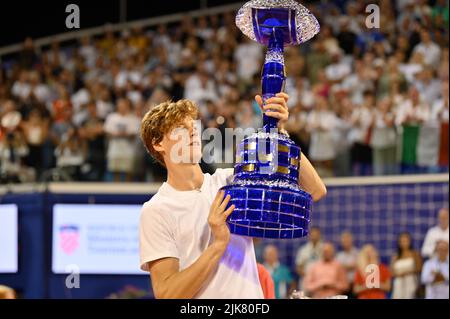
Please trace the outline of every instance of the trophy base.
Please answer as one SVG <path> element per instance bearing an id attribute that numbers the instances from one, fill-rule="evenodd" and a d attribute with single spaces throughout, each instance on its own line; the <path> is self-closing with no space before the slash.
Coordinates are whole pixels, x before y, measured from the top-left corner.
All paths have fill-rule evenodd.
<path id="1" fill-rule="evenodd" d="M 307 236 L 310 219 L 310 215 L 312 204 L 312 196 L 295 185 L 291 184 L 285 185 L 281 182 L 276 186 L 278 181 L 248 181 L 242 180 L 220 188 L 225 191 L 225 195 L 229 194 L 231 198 L 228 206 L 234 204 L 235 208 L 232 214 L 228 217 L 227 221 L 231 233 L 244 236 L 264 238 L 281 239 L 288 239 L 299 238 Z"/>

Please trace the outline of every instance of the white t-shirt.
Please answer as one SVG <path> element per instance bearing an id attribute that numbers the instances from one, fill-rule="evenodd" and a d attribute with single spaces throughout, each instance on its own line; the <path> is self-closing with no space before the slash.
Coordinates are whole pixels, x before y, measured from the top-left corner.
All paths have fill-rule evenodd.
<path id="1" fill-rule="evenodd" d="M 441 50 L 440 48 L 436 43 L 432 42 L 428 44 L 423 43 L 421 42 L 414 47 L 413 52 L 413 53 L 418 52 L 422 54 L 423 55 L 425 64 L 435 67 L 437 67 L 440 61 Z"/>
<path id="2" fill-rule="evenodd" d="M 359 124 L 353 126 L 349 133 L 349 141 L 353 143 L 356 142 L 364 143 L 368 128 L 369 128 L 372 120 L 372 116 L 373 112 L 368 108 L 364 106 L 360 106 L 355 108 L 352 112 L 351 119 L 354 121 L 358 120 Z"/>
<path id="3" fill-rule="evenodd" d="M 445 230 L 438 226 L 436 226 L 429 229 L 425 237 L 421 252 L 422 252 L 422 256 L 427 257 L 432 257 L 434 253 L 436 245 L 436 244 L 439 240 L 443 240 L 449 242 L 449 228 L 445 229 Z"/>
<path id="4" fill-rule="evenodd" d="M 238 45 L 236 49 L 234 54 L 234 58 L 237 64 L 237 74 L 240 79 L 247 80 L 251 79 L 253 75 L 260 71 L 261 67 L 261 61 L 263 57 L 262 52 L 262 46 L 254 42 L 247 42 Z"/>
<path id="5" fill-rule="evenodd" d="M 309 113 L 307 120 L 308 125 L 317 125 L 322 129 L 316 128 L 312 129 L 311 136 L 309 153 L 309 157 L 313 160 L 321 161 L 330 160 L 334 159 L 336 155 L 335 142 L 333 135 L 333 130 L 337 124 L 336 115 L 331 111 L 322 111 L 314 110 Z"/>
<path id="6" fill-rule="evenodd" d="M 148 271 L 147 262 L 167 257 L 179 258 L 180 272 L 194 263 L 213 241 L 212 234 L 207 221 L 211 204 L 219 188 L 227 184 L 227 178 L 233 174 L 233 169 L 217 169 L 213 175 L 204 174 L 204 181 L 200 190 L 186 191 L 177 191 L 167 183 L 163 184 L 155 195 L 143 205 L 140 222 L 140 258 L 142 270 Z M 227 248 L 216 269 L 195 297 L 196 298 L 238 299 L 264 299 L 259 280 L 256 260 L 252 238 L 231 234 L 231 238 Z"/>
<path id="7" fill-rule="evenodd" d="M 139 118 L 132 114 L 122 115 L 118 113 L 112 113 L 107 116 L 105 121 L 104 128 L 105 132 L 111 134 L 125 132 L 129 134 L 133 134 L 138 135 L 140 126 L 140 122 Z M 108 144 L 107 158 L 133 158 L 135 150 L 135 142 L 129 138 L 119 137 L 111 137 Z"/>

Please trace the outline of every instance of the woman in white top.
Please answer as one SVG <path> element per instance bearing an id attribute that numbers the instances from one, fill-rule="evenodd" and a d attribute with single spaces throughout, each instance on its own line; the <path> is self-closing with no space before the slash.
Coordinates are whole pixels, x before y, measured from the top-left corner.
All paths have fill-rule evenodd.
<path id="1" fill-rule="evenodd" d="M 410 234 L 405 231 L 398 236 L 398 250 L 396 254 L 392 259 L 391 264 L 391 270 L 394 278 L 392 296 L 393 299 L 415 299 L 419 285 L 419 276 L 421 272 L 422 265 L 422 261 L 419 253 L 412 248 L 412 240 Z"/>

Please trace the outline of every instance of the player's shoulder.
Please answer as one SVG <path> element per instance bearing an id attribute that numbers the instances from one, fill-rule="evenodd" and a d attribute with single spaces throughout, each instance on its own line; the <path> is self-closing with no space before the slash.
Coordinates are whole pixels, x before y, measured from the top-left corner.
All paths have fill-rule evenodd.
<path id="1" fill-rule="evenodd" d="M 234 172 L 233 168 L 217 168 L 215 172 L 211 175 L 212 180 L 216 181 L 220 184 L 225 185 L 229 183 L 229 177 L 230 179 L 233 175 L 233 171 Z"/>
<path id="2" fill-rule="evenodd" d="M 153 195 L 150 199 L 143 204 L 141 210 L 141 219 L 156 218 L 158 218 L 164 210 L 164 202 L 163 198 L 159 192 L 159 190 L 157 193 Z"/>

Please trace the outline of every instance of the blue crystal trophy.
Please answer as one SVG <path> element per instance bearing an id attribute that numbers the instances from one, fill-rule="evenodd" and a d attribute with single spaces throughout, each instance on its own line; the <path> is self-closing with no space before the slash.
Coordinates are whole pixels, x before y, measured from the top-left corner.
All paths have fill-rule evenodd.
<path id="1" fill-rule="evenodd" d="M 238 145 L 233 180 L 221 189 L 232 198 L 228 205 L 235 204 L 235 209 L 227 220 L 231 233 L 252 237 L 286 239 L 298 238 L 307 236 L 312 205 L 312 196 L 298 186 L 301 149 L 286 135 L 277 131 L 278 120 L 263 114 L 263 128 L 245 139 Z M 268 47 L 262 72 L 262 96 L 264 101 L 282 91 L 285 81 L 284 46 L 300 44 L 310 39 L 319 32 L 320 27 L 315 17 L 303 6 L 292 0 L 254 0 L 246 3 L 237 13 L 236 24 L 246 36 Z"/>

